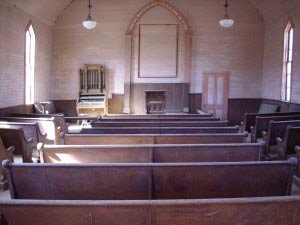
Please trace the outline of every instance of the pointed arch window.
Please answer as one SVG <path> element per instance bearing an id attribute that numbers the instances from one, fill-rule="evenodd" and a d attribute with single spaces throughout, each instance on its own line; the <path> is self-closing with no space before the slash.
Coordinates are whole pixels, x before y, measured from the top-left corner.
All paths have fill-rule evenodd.
<path id="1" fill-rule="evenodd" d="M 294 36 L 294 34 L 295 30 L 293 21 L 290 18 L 285 29 L 284 36 L 284 55 L 283 68 L 282 83 L 282 87 L 281 91 L 282 101 L 290 102 L 291 100 L 291 94 L 292 80 L 293 56 Z"/>
<path id="2" fill-rule="evenodd" d="M 33 104 L 34 102 L 34 83 L 35 63 L 35 33 L 31 22 L 30 21 L 25 30 L 25 81 L 25 104 Z"/>

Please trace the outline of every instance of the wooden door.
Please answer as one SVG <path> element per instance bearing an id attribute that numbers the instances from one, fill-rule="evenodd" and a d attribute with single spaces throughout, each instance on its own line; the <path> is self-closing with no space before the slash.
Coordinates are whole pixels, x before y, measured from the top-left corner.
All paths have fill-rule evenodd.
<path id="1" fill-rule="evenodd" d="M 223 120 L 227 119 L 228 106 L 229 88 L 229 72 L 214 73 L 212 72 L 205 72 L 203 75 L 203 88 L 202 109 L 203 111 L 208 113 L 212 113 L 215 117 L 219 117 Z"/>

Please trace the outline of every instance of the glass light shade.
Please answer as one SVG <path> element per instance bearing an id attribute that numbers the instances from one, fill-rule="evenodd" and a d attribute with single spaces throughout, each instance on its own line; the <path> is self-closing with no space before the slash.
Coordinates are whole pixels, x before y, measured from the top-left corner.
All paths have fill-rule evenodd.
<path id="1" fill-rule="evenodd" d="M 83 22 L 83 26 L 87 29 L 94 29 L 96 27 L 97 23 L 97 22 L 93 20 L 88 18 L 88 19 Z"/>
<path id="2" fill-rule="evenodd" d="M 221 27 L 225 28 L 229 28 L 233 26 L 234 24 L 234 20 L 233 20 L 229 18 L 225 18 L 221 20 L 220 19 L 219 23 Z"/>

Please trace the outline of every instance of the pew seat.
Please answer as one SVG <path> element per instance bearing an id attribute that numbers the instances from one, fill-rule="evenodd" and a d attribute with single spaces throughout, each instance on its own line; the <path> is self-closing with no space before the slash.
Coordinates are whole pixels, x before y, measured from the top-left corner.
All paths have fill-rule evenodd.
<path id="1" fill-rule="evenodd" d="M 189 162 L 210 162 L 261 161 L 264 145 L 263 143 L 259 144 L 255 143 L 255 144 L 202 144 L 163 145 L 97 145 L 45 145 L 42 149 L 42 162 L 45 163 L 152 163 Z"/>
<path id="2" fill-rule="evenodd" d="M 298 162 L 296 158 L 291 158 L 287 161 L 265 162 L 244 162 L 210 163 L 182 163 L 112 164 L 20 164 L 11 163 L 7 160 L 3 162 L 3 167 L 8 170 L 9 186 L 12 199 L 34 199 L 57 200 L 135 200 L 158 199 L 188 199 L 221 198 L 258 197 L 290 195 L 293 177 Z"/>

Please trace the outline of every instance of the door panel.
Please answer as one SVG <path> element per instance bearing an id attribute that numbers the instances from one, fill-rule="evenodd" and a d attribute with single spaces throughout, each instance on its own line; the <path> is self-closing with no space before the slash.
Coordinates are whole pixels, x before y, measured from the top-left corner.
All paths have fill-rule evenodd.
<path id="1" fill-rule="evenodd" d="M 204 73 L 203 80 L 203 93 L 202 110 L 205 112 L 212 113 L 214 116 L 219 117 L 223 120 L 227 119 L 228 104 L 229 86 L 229 72 L 224 72 L 220 73 Z"/>

